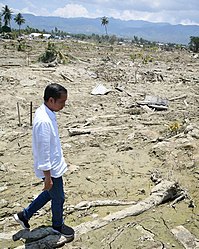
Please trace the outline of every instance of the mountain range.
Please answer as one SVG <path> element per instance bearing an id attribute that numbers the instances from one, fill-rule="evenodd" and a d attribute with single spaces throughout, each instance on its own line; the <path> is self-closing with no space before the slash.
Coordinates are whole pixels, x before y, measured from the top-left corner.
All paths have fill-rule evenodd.
<path id="1" fill-rule="evenodd" d="M 158 42 L 167 43 L 188 44 L 190 40 L 190 36 L 199 36 L 199 25 L 174 25 L 167 23 L 155 23 L 146 21 L 138 20 L 132 20 L 126 21 L 118 19 L 110 18 L 108 20 L 109 22 L 107 26 L 108 35 L 115 35 L 118 37 L 133 39 L 135 35 L 136 37 L 145 39 L 150 41 L 154 41 Z M 93 34 L 105 35 L 105 30 L 101 23 L 101 18 L 67 18 L 47 16 L 37 16 L 30 14 L 23 14 L 26 23 L 22 25 L 22 29 L 28 26 L 32 28 L 36 28 L 40 30 L 44 29 L 49 32 L 56 28 L 62 31 L 75 34 Z M 17 24 L 12 21 L 12 27 L 18 28 Z"/>

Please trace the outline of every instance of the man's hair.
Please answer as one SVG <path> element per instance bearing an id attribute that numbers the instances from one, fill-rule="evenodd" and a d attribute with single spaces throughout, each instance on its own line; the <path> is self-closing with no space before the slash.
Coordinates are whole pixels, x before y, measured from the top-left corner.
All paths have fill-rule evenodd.
<path id="1" fill-rule="evenodd" d="M 61 94 L 66 94 L 67 96 L 67 89 L 60 85 L 56 83 L 52 83 L 50 84 L 45 88 L 44 93 L 44 100 L 45 102 L 49 100 L 50 96 L 51 97 L 55 100 L 59 99 L 61 96 Z"/>

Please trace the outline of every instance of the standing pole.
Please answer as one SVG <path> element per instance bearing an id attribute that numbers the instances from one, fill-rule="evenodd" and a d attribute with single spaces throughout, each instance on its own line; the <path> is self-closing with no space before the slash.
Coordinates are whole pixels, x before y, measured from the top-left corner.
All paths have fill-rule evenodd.
<path id="1" fill-rule="evenodd" d="M 32 126 L 32 100 L 30 103 L 30 126 Z"/>
<path id="2" fill-rule="evenodd" d="M 19 124 L 17 125 L 21 126 L 21 120 L 20 116 L 19 103 L 17 101 L 17 106 L 18 118 Z"/>

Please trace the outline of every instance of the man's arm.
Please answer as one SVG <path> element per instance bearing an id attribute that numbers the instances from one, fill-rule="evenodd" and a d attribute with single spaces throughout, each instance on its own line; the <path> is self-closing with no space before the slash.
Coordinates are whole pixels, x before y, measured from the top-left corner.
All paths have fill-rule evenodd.
<path id="1" fill-rule="evenodd" d="M 39 170 L 43 171 L 45 179 L 44 180 L 44 186 L 43 191 L 45 190 L 49 190 L 52 188 L 53 184 L 51 177 L 51 171 L 50 173 L 51 168 L 50 155 L 50 140 L 51 132 L 50 125 L 46 122 L 41 122 L 39 123 L 33 127 L 33 134 L 35 145 L 35 154 L 36 154 L 39 166 L 38 167 Z"/>

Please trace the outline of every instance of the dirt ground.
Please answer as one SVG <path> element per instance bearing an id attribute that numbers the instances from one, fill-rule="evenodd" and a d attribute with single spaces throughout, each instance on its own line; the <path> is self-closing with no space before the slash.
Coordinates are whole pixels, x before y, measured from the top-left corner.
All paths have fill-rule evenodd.
<path id="1" fill-rule="evenodd" d="M 17 41 L 0 41 L 0 138 L 0 193 L 1 197 L 0 208 L 0 248 L 16 248 L 23 245 L 23 241 L 14 242 L 11 235 L 21 229 L 12 218 L 14 213 L 27 206 L 34 197 L 42 190 L 43 184 L 33 173 L 33 163 L 31 147 L 31 122 L 30 107 L 32 101 L 33 113 L 42 102 L 43 90 L 48 83 L 55 82 L 62 84 L 68 89 L 69 95 L 66 107 L 57 114 L 60 136 L 63 150 L 66 161 L 69 165 L 69 171 L 64 177 L 66 198 L 65 205 L 65 223 L 74 227 L 82 223 L 95 220 L 125 208 L 126 206 L 99 206 L 73 212 L 69 212 L 69 207 L 76 205 L 82 201 L 106 200 L 131 201 L 139 202 L 150 196 L 150 192 L 154 185 L 150 176 L 155 172 L 165 179 L 177 181 L 183 190 L 187 191 L 187 197 L 172 206 L 170 202 L 157 206 L 139 215 L 112 222 L 105 226 L 82 235 L 63 247 L 73 249 L 115 249 L 184 248 L 171 232 L 174 227 L 182 225 L 199 239 L 199 154 L 198 150 L 199 140 L 199 57 L 190 52 L 183 50 L 165 51 L 161 49 L 146 49 L 135 47 L 131 45 L 98 45 L 68 40 L 56 42 L 57 49 L 61 51 L 67 60 L 64 64 L 43 64 L 38 62 L 38 58 L 45 50 L 48 42 L 40 41 L 29 41 L 30 51 L 17 51 Z M 42 225 L 51 226 L 50 204 L 41 210 L 30 220 L 31 228 L 36 228 Z M 138 101 L 143 101 L 146 95 L 157 96 L 168 101 L 168 110 L 157 110 L 146 105 L 138 105 Z M 106 94 L 98 95 L 91 94 L 92 90 L 100 83 L 111 91 Z M 75 129 L 80 132 L 76 135 L 72 133 Z M 150 58 L 144 63 L 142 58 Z M 19 106 L 20 117 L 17 110 Z"/>

